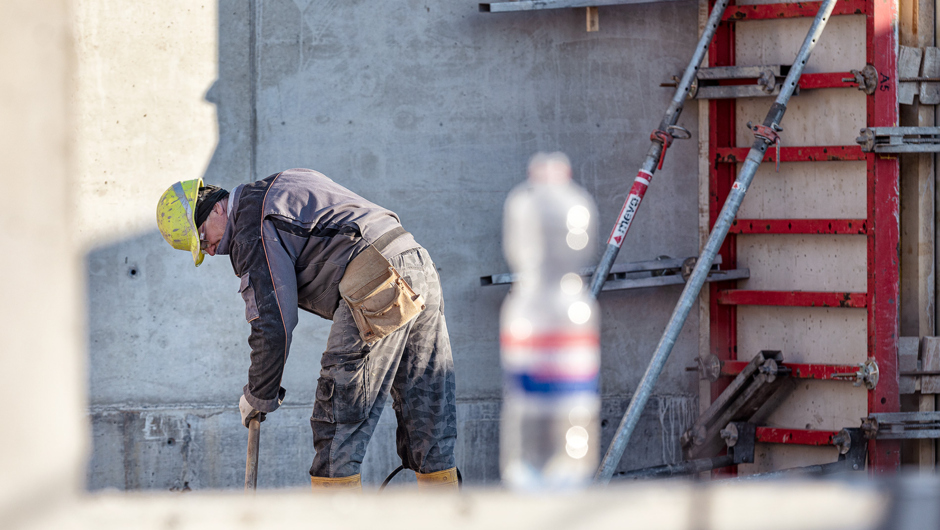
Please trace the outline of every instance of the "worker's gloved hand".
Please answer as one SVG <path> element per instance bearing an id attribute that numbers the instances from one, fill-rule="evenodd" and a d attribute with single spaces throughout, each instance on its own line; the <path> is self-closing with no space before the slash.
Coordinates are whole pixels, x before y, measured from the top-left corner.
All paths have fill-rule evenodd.
<path id="1" fill-rule="evenodd" d="M 249 427 L 249 421 L 257 415 L 260 423 L 265 420 L 266 414 L 255 409 L 249 404 L 243 393 L 239 401 L 239 407 L 242 423 L 245 427 Z"/>

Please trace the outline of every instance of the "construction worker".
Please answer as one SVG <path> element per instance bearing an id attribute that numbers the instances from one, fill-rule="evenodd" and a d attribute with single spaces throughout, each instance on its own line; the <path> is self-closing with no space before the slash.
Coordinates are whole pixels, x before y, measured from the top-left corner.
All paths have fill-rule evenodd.
<path id="1" fill-rule="evenodd" d="M 333 321 L 321 365 L 311 423 L 316 454 L 309 472 L 313 489 L 361 489 L 360 469 L 368 443 L 389 394 L 397 417 L 397 449 L 404 467 L 416 471 L 419 487 L 457 487 L 454 451 L 456 436 L 455 378 L 439 277 L 429 255 L 401 225 L 398 216 L 342 187 L 319 172 L 293 168 L 229 191 L 204 184 L 201 179 L 175 183 L 162 195 L 157 208 L 158 227 L 171 247 L 190 251 L 197 267 L 206 255 L 229 255 L 245 304 L 245 318 L 250 324 L 251 366 L 239 403 L 243 425 L 256 415 L 262 421 L 282 403 L 286 390 L 280 386 L 300 308 Z"/>

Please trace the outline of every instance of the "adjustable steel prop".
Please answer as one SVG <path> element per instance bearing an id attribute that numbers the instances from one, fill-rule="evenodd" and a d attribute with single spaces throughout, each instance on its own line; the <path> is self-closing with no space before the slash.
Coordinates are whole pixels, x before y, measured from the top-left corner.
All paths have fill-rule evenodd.
<path id="1" fill-rule="evenodd" d="M 595 271 L 591 281 L 591 292 L 595 299 L 601 290 L 648 187 L 655 171 L 662 168 L 666 151 L 675 138 L 686 139 L 690 138 L 688 131 L 676 125 L 697 73 L 721 20 L 723 14 L 730 0 L 717 0 L 693 55 L 677 87 L 672 100 L 657 130 L 653 131 L 650 136 L 651 144 L 646 157 L 640 168 L 622 209 L 619 217 L 611 232 L 605 251 Z"/>

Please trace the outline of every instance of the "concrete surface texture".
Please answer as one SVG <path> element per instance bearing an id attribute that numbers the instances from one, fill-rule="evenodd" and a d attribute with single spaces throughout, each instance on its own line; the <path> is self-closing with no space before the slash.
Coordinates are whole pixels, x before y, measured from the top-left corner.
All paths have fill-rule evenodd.
<path id="1" fill-rule="evenodd" d="M 477 2 L 250 0 L 216 2 L 80 0 L 75 2 L 77 149 L 76 193 L 71 199 L 87 280 L 88 417 L 93 430 L 93 452 L 87 475 L 87 488 L 178 490 L 241 487 L 246 431 L 237 421 L 236 402 L 247 377 L 249 332 L 236 278 L 226 257 L 209 258 L 196 270 L 187 253 L 171 250 L 154 228 L 153 213 L 158 196 L 175 180 L 198 178 L 228 188 L 292 167 L 310 167 L 399 214 L 404 225 L 431 254 L 440 270 L 457 373 L 459 427 L 458 464 L 468 484 L 498 484 L 498 419 L 501 378 L 498 355 L 498 312 L 507 287 L 480 287 L 479 277 L 508 271 L 501 253 L 502 206 L 508 190 L 524 179 L 527 161 L 536 151 L 564 151 L 573 161 L 574 177 L 599 203 L 599 251 L 672 94 L 658 85 L 683 70 L 697 39 L 698 4 L 689 1 L 601 7 L 599 32 L 586 33 L 584 9 L 493 14 L 478 12 Z M 603 448 L 608 443 L 680 294 L 679 287 L 603 293 L 602 336 Z M 313 454 L 309 423 L 320 356 L 330 323 L 302 313 L 283 384 L 288 391 L 284 407 L 263 423 L 260 484 L 264 487 L 302 486 Z M 669 151 L 626 240 L 619 262 L 698 254 L 697 155 L 695 142 L 677 142 Z M 677 461 L 677 438 L 698 410 L 696 373 L 686 371 L 698 351 L 698 321 L 689 320 L 621 465 L 622 470 Z M 394 417 L 386 415 L 370 446 L 363 477 L 374 485 L 398 465 L 393 443 Z M 689 102 L 680 124 L 696 133 L 696 102 Z"/>

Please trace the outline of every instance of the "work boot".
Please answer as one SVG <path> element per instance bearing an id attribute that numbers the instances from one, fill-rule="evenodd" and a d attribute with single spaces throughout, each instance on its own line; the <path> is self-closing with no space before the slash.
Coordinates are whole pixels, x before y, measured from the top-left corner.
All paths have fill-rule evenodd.
<path id="1" fill-rule="evenodd" d="M 458 492 L 458 483 L 456 467 L 444 470 L 427 474 L 421 473 L 416 473 L 418 487 L 419 491 L 447 491 Z"/>
<path id="2" fill-rule="evenodd" d="M 311 476 L 312 489 L 315 493 L 328 492 L 337 492 L 346 491 L 356 493 L 362 493 L 361 479 L 361 475 L 357 474 L 349 477 L 338 477 L 332 478 Z"/>

